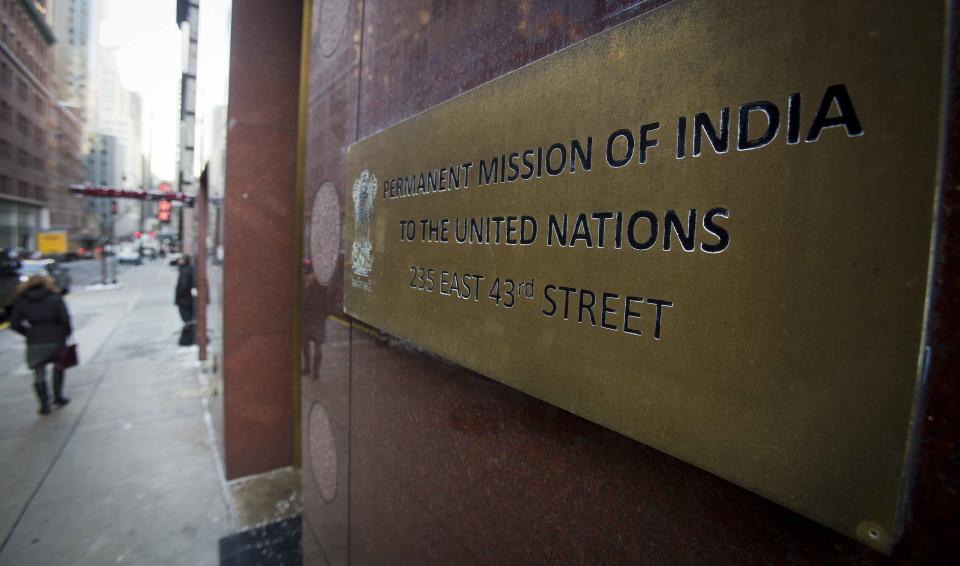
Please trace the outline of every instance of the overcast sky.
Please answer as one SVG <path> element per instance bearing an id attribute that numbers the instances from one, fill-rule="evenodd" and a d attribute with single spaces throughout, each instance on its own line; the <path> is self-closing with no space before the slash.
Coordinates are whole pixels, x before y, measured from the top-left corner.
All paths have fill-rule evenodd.
<path id="1" fill-rule="evenodd" d="M 140 94 L 143 100 L 144 135 L 143 152 L 152 147 L 152 170 L 160 179 L 175 180 L 177 168 L 179 128 L 179 89 L 181 73 L 181 35 L 176 23 L 176 0 L 102 0 L 106 6 L 100 31 L 101 43 L 118 48 L 117 56 L 121 80 L 125 87 Z M 200 117 L 216 106 L 226 104 L 227 71 L 229 63 L 229 20 L 230 0 L 200 0 L 197 112 Z"/>

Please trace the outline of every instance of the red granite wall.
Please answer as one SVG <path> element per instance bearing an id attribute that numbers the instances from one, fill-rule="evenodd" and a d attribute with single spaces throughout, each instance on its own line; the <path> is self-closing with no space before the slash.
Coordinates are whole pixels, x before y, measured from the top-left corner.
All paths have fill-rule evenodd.
<path id="1" fill-rule="evenodd" d="M 225 456 L 228 479 L 248 475 L 294 464 L 294 370 L 292 359 L 295 265 L 294 234 L 301 9 L 299 2 L 260 2 L 241 0 L 233 3 L 225 200 L 223 289 L 224 416 Z"/>
<path id="2" fill-rule="evenodd" d="M 348 145 L 467 90 L 664 3 L 655 1 L 545 1 L 316 0 L 311 53 L 304 247 L 302 380 L 304 515 L 304 547 L 309 563 L 632 563 L 881 563 L 884 556 L 726 481 L 484 377 L 449 364 L 342 318 L 343 251 L 338 234 L 350 185 L 344 169 Z M 958 553 L 958 410 L 954 373 L 959 363 L 955 337 L 960 335 L 957 299 L 960 192 L 948 190 L 945 194 L 932 339 L 934 356 L 928 381 L 917 485 L 910 500 L 910 524 L 894 556 L 900 563 L 941 563 Z M 959 186 L 958 133 L 953 128 L 947 187 Z"/>

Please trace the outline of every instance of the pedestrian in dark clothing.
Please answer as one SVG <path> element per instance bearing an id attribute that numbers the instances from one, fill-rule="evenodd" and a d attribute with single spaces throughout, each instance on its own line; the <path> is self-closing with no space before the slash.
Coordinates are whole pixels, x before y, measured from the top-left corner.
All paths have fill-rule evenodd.
<path id="1" fill-rule="evenodd" d="M 184 324 L 178 345 L 185 346 L 195 344 L 194 328 L 195 324 L 194 313 L 195 279 L 194 270 L 187 255 L 183 255 L 178 261 L 179 265 L 179 275 L 175 292 L 175 303 L 178 307 L 181 318 Z"/>
<path id="2" fill-rule="evenodd" d="M 67 339 L 72 333 L 70 316 L 59 291 L 51 278 L 43 276 L 32 276 L 18 288 L 18 298 L 11 313 L 11 328 L 27 338 L 27 365 L 34 370 L 34 387 L 40 403 L 40 414 L 49 414 L 51 410 L 46 381 L 46 365 L 55 362 L 65 349 Z M 64 370 L 55 365 L 53 375 L 54 404 L 60 406 L 65 405 L 70 401 L 63 396 Z"/>

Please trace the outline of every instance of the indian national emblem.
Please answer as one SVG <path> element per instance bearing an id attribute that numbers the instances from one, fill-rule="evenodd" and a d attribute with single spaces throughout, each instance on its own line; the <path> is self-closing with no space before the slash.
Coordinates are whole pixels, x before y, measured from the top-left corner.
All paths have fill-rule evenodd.
<path id="1" fill-rule="evenodd" d="M 356 180 L 353 186 L 354 219 L 355 223 L 355 235 L 352 247 L 352 267 L 354 274 L 365 277 L 369 276 L 372 269 L 373 260 L 372 245 L 370 238 L 370 229 L 372 210 L 374 205 L 377 188 L 377 178 L 364 169 Z"/>

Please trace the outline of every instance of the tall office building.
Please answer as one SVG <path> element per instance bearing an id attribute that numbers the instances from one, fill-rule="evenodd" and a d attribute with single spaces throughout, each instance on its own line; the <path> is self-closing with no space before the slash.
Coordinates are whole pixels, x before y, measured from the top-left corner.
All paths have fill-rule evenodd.
<path id="1" fill-rule="evenodd" d="M 55 87 L 53 48 L 55 36 L 50 24 L 50 3 L 45 0 L 6 0 L 0 3 L 0 247 L 22 249 L 28 251 L 35 249 L 35 235 L 38 230 L 50 228 L 66 229 L 75 240 L 82 224 L 82 206 L 76 199 L 67 198 L 64 182 L 77 181 L 70 176 L 79 170 L 76 160 L 80 150 L 72 141 L 77 139 L 76 119 L 66 107 L 59 105 Z M 61 153 L 71 156 L 65 168 L 60 160 Z"/>
<path id="2" fill-rule="evenodd" d="M 88 246 L 98 235 L 98 229 L 85 204 L 75 196 L 65 190 L 68 186 L 85 182 L 87 178 L 84 160 L 84 109 L 86 102 L 88 77 L 87 72 L 88 0 L 50 0 L 48 19 L 52 24 L 54 34 L 57 39 L 53 46 L 54 93 L 55 97 L 50 118 L 52 131 L 51 156 L 56 162 L 52 169 L 53 178 L 58 189 L 50 194 L 51 226 L 68 229 L 72 238 L 80 245 Z"/>
<path id="3" fill-rule="evenodd" d="M 199 23 L 199 0 L 177 0 L 176 21 L 181 30 L 183 42 L 183 51 L 180 105 L 180 126 L 178 190 L 192 194 L 197 193 L 194 152 L 195 148 L 197 59 Z M 195 251 L 196 218 L 191 209 L 180 209 L 180 234 L 184 249 Z"/>
<path id="4" fill-rule="evenodd" d="M 86 58 L 88 82 L 85 87 L 85 105 L 88 178 L 91 182 L 114 187 L 137 188 L 150 181 L 145 171 L 141 139 L 142 133 L 142 102 L 139 96 L 123 86 L 117 59 L 118 48 L 101 42 L 101 26 L 107 17 L 105 0 L 73 0 L 83 3 L 89 22 L 86 38 Z M 139 226 L 139 204 L 119 201 L 117 207 L 115 230 L 116 237 L 121 240 L 131 236 Z M 109 203 L 96 203 L 98 213 L 105 217 L 109 214 Z"/>
<path id="5" fill-rule="evenodd" d="M 57 95 L 63 104 L 73 109 L 79 118 L 84 119 L 83 111 L 87 101 L 87 87 L 89 79 L 88 68 L 88 54 L 89 46 L 88 39 L 90 26 L 89 13 L 89 0 L 54 0 L 51 10 L 51 19 L 53 23 L 53 30 L 57 40 L 53 47 L 54 53 L 54 70 Z"/>

